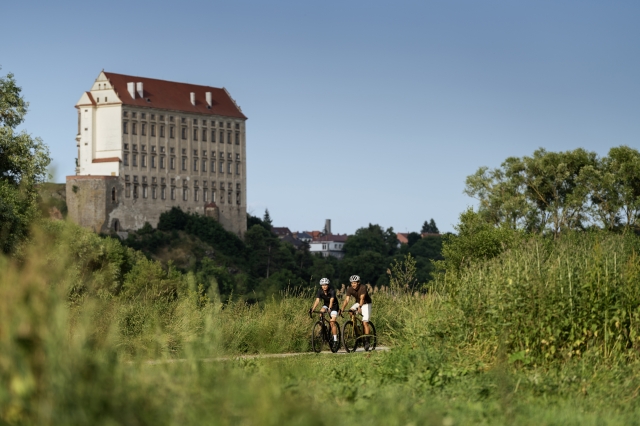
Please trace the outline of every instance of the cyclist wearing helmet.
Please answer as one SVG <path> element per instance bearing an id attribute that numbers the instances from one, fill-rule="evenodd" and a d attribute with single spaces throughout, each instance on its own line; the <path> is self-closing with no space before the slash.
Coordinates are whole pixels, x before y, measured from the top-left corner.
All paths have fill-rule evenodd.
<path id="1" fill-rule="evenodd" d="M 315 301 L 312 308 L 308 311 L 310 316 L 322 299 L 323 305 L 320 312 L 330 312 L 330 323 L 334 341 L 338 341 L 336 321 L 338 314 L 338 303 L 335 289 L 329 286 L 330 282 L 328 278 L 322 278 L 320 281 L 321 288 L 317 292 Z"/>
<path id="2" fill-rule="evenodd" d="M 352 275 L 350 278 L 351 287 L 347 288 L 346 295 L 341 311 L 343 311 L 349 300 L 352 295 L 357 302 L 351 306 L 350 310 L 358 310 L 362 313 L 363 319 L 364 331 L 367 336 L 370 332 L 369 322 L 371 311 L 371 303 L 372 301 L 367 289 L 366 285 L 360 285 L 360 277 L 357 275 Z"/>

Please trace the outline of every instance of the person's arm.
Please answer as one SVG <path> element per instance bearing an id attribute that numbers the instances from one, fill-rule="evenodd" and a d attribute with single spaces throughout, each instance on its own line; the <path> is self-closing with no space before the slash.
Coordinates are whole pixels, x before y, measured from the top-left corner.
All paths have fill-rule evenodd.
<path id="1" fill-rule="evenodd" d="M 320 300 L 319 298 L 316 298 L 312 308 L 311 307 L 311 311 L 315 310 L 315 309 L 317 306 Z"/>
<path id="2" fill-rule="evenodd" d="M 350 296 L 347 294 L 345 297 L 341 310 L 344 311 L 344 310 L 350 299 Z"/>

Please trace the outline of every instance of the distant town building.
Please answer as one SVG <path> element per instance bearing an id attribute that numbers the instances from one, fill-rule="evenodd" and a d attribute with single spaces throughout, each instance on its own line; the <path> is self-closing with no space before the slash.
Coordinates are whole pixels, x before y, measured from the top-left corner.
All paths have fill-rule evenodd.
<path id="1" fill-rule="evenodd" d="M 304 242 L 309 243 L 311 242 L 313 238 L 309 233 L 305 232 L 296 232 L 295 234 L 294 232 L 294 237 L 299 240 Z"/>
<path id="2" fill-rule="evenodd" d="M 348 236 L 344 234 L 342 235 L 324 235 L 316 237 L 309 243 L 310 247 L 310 252 L 313 254 L 320 254 L 325 257 L 332 256 L 341 259 L 344 257 L 344 245 L 347 240 Z"/>
<path id="3" fill-rule="evenodd" d="M 214 217 L 229 231 L 242 236 L 246 230 L 246 117 L 225 89 L 118 74 L 102 71 L 89 91 L 84 93 L 76 105 L 78 116 L 76 175 L 67 177 L 67 200 L 70 218 L 81 225 L 99 232 L 134 230 L 142 227 L 146 221 L 156 227 L 161 213 L 175 206 L 184 210 Z"/>
<path id="4" fill-rule="evenodd" d="M 277 236 L 282 239 L 286 236 L 293 236 L 292 232 L 286 227 L 272 227 L 271 229 L 273 233 Z"/>

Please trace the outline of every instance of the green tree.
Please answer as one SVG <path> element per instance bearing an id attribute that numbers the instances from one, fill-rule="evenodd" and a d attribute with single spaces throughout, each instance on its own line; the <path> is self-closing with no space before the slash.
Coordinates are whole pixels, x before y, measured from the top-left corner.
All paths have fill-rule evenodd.
<path id="1" fill-rule="evenodd" d="M 272 226 L 272 220 L 269 213 L 268 209 L 265 209 L 265 211 L 263 219 L 263 226 L 269 230 L 271 230 Z"/>
<path id="2" fill-rule="evenodd" d="M 38 199 L 37 186 L 45 181 L 47 177 L 47 168 L 51 161 L 48 148 L 40 138 L 34 138 L 25 131 L 16 132 L 16 127 L 23 122 L 29 105 L 21 96 L 21 88 L 16 85 L 13 74 L 9 73 L 4 77 L 0 77 L 0 250 L 5 253 L 12 253 L 18 242 L 27 236 L 30 223 L 38 216 Z"/>
<path id="3" fill-rule="evenodd" d="M 422 227 L 421 232 L 422 233 L 439 233 L 439 231 L 433 218 L 431 218 L 430 221 L 425 221 Z"/>
<path id="4" fill-rule="evenodd" d="M 365 228 L 359 228 L 353 235 L 348 238 L 344 246 L 345 257 L 350 257 L 357 256 L 366 251 L 372 251 L 378 253 L 383 257 L 392 256 L 397 250 L 397 237 L 392 227 L 385 230 L 380 226 L 370 224 Z"/>

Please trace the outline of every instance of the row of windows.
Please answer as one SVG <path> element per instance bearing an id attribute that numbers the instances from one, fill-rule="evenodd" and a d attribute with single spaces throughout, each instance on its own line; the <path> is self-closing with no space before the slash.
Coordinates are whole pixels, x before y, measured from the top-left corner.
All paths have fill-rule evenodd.
<path id="1" fill-rule="evenodd" d="M 159 188 L 154 186 L 150 188 L 146 186 L 140 186 L 127 183 L 125 187 L 125 197 L 137 199 L 141 197 L 147 199 L 150 194 L 152 199 L 157 199 L 159 194 L 161 200 L 166 200 L 168 191 L 171 200 L 177 200 L 177 194 L 181 193 L 181 197 L 183 201 L 189 201 L 191 192 L 190 188 L 163 187 Z M 225 199 L 228 204 L 232 204 L 233 191 L 227 191 L 226 196 L 222 190 L 218 200 L 216 197 L 216 189 L 209 190 L 205 188 L 193 188 L 193 201 L 201 201 L 208 202 L 209 198 L 213 202 L 225 203 Z M 241 205 L 241 192 L 237 191 L 235 195 L 237 205 Z M 112 196 L 112 201 L 115 201 L 115 192 Z"/>
<path id="2" fill-rule="evenodd" d="M 225 186 L 225 182 L 220 181 L 219 186 L 220 190 L 224 191 L 226 187 L 230 192 L 233 188 L 233 184 L 229 181 Z M 179 185 L 179 179 L 171 178 L 170 181 L 171 186 L 176 186 L 176 181 Z M 147 176 L 142 176 L 141 182 L 144 185 L 148 184 Z M 125 181 L 127 184 L 131 182 L 131 175 L 125 175 Z M 138 176 L 134 175 L 133 178 L 133 183 L 136 184 L 140 183 Z M 157 185 L 157 178 L 152 176 L 151 181 L 152 185 Z M 162 177 L 160 182 L 164 187 L 166 184 L 166 178 Z M 202 186 L 206 189 L 208 185 L 208 181 L 204 180 L 202 182 Z M 236 183 L 235 190 L 240 191 L 241 187 L 241 183 Z M 199 180 L 194 180 L 193 183 L 195 188 L 199 187 Z M 211 188 L 214 189 L 216 188 L 216 181 L 211 181 Z M 182 183 L 185 188 L 188 184 L 188 180 L 183 179 Z"/>
<path id="3" fill-rule="evenodd" d="M 194 158 L 191 164 L 192 166 L 191 171 L 198 172 L 198 171 L 216 173 L 216 164 L 219 164 L 218 173 L 223 173 L 232 174 L 241 175 L 241 163 L 221 160 L 218 162 L 215 158 L 211 160 Z M 154 155 L 151 157 L 150 168 L 166 169 L 166 157 L 162 156 L 158 157 Z M 181 171 L 188 171 L 188 157 L 181 157 Z M 176 170 L 176 157 L 173 156 L 169 158 L 169 170 Z M 131 166 L 138 167 L 138 154 L 132 154 L 131 159 Z M 147 167 L 147 155 L 143 154 L 140 157 L 140 167 Z M 125 166 L 129 166 L 129 154 L 125 153 L 123 160 Z"/>
<path id="4" fill-rule="evenodd" d="M 236 145 L 240 145 L 240 134 L 237 130 L 236 132 L 220 130 L 218 139 L 219 143 L 224 143 L 226 134 L 226 142 L 230 144 L 234 141 Z M 200 130 L 197 128 L 193 129 L 192 139 L 197 142 L 199 139 L 205 143 L 209 134 L 209 130 L 204 128 Z M 132 121 L 131 126 L 131 135 L 138 135 L 138 123 Z M 147 136 L 147 123 L 140 123 L 140 134 L 143 136 Z M 188 127 L 182 127 L 181 132 L 181 137 L 184 141 L 188 139 Z M 154 137 L 157 136 L 156 127 L 155 123 L 150 125 L 150 136 Z M 129 122 L 123 120 L 123 134 L 129 134 Z M 159 126 L 159 137 L 163 138 L 166 137 L 164 124 Z M 212 129 L 210 132 L 210 142 L 216 142 L 216 130 Z M 169 138 L 175 138 L 175 126 L 169 126 Z"/>
<path id="5" fill-rule="evenodd" d="M 205 126 L 209 123 L 211 127 L 216 127 L 216 122 L 219 128 L 225 128 L 225 122 L 221 121 L 210 120 L 193 118 L 193 124 Z M 141 119 L 147 119 L 147 113 L 141 113 L 140 116 Z M 187 117 L 181 117 L 181 123 L 186 124 L 187 122 Z M 231 129 L 232 127 L 232 122 L 226 122 L 226 128 Z M 129 111 L 123 111 L 123 117 L 129 117 Z M 150 120 L 156 120 L 156 114 L 150 114 Z M 159 115 L 159 120 L 164 122 L 165 118 L 164 115 Z M 137 118 L 137 112 L 132 112 L 131 115 L 132 118 Z M 235 123 L 235 129 L 238 130 L 240 129 L 240 123 Z M 169 116 L 169 121 L 174 123 L 174 116 Z"/>
<path id="6" fill-rule="evenodd" d="M 137 145 L 133 143 L 132 147 L 133 155 L 138 155 L 135 153 L 137 150 Z M 193 148 L 193 156 L 197 158 L 199 154 L 199 150 Z M 207 157 L 209 151 L 205 150 L 201 150 L 202 157 Z M 235 153 L 235 160 L 240 162 L 241 158 L 239 153 Z M 182 156 L 187 155 L 187 148 L 181 148 Z M 211 158 L 216 160 L 216 152 L 211 150 Z M 227 156 L 229 161 L 232 161 L 233 155 L 230 151 Z M 224 159 L 225 155 L 224 151 L 220 151 L 220 160 Z M 124 150 L 127 151 L 129 150 L 129 144 L 124 143 Z M 170 154 L 175 154 L 175 148 L 170 146 Z M 161 146 L 160 149 L 160 154 L 165 153 L 165 147 Z M 146 152 L 146 145 L 141 145 L 141 151 Z M 151 152 L 154 153 L 156 152 L 156 147 L 151 145 Z M 128 153 L 125 153 L 125 156 L 128 156 Z M 142 154 L 143 157 L 147 154 Z"/>

